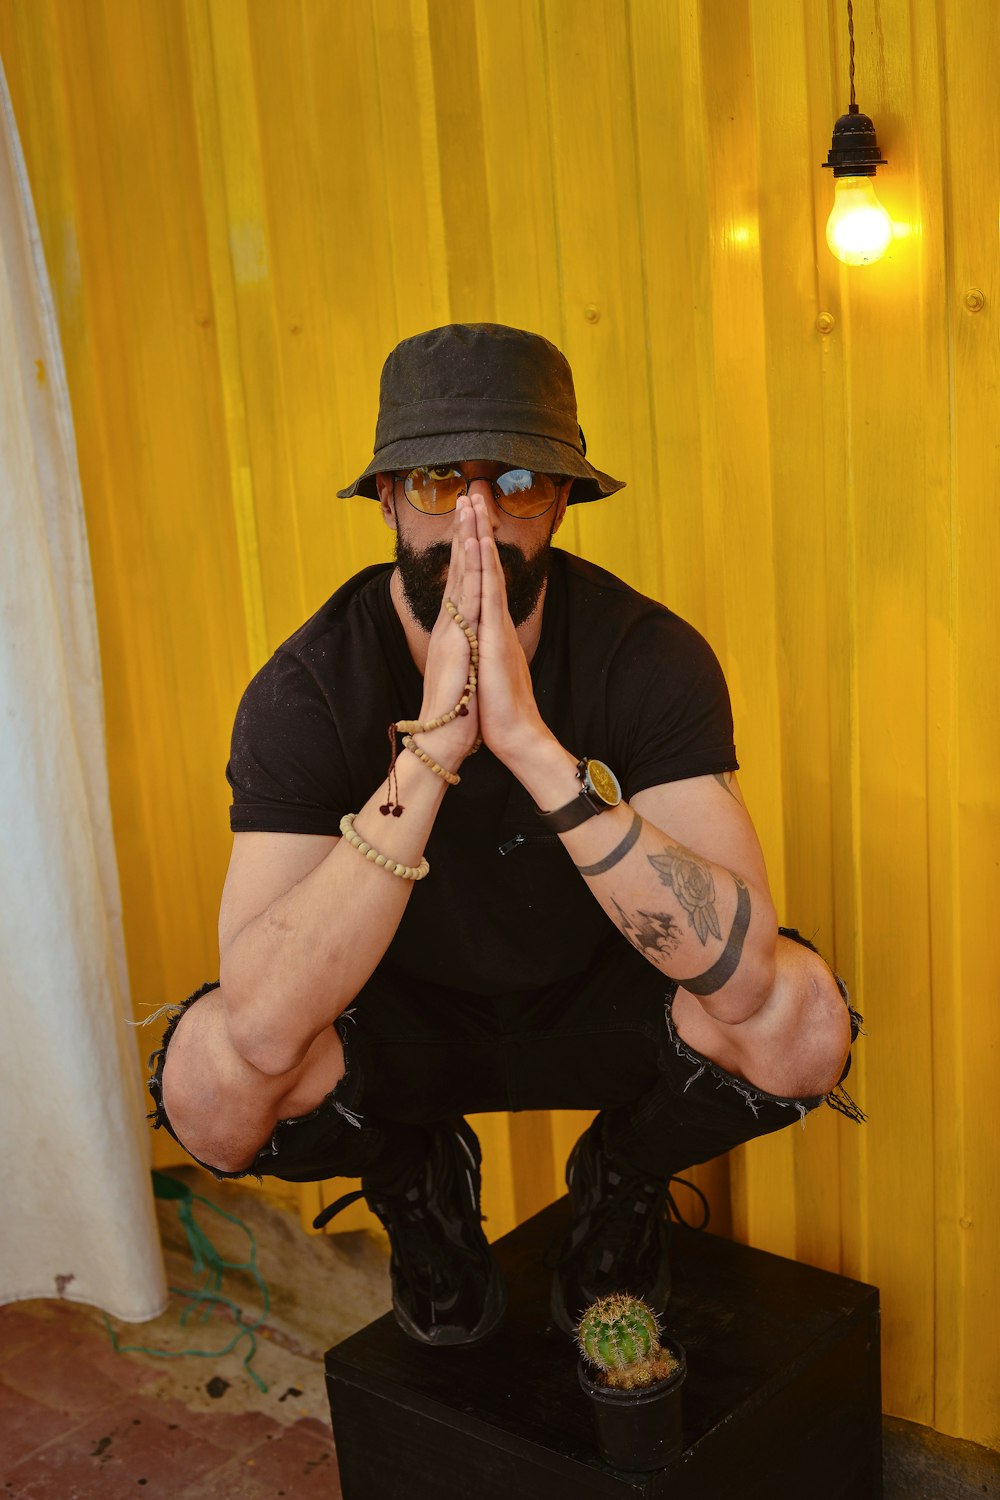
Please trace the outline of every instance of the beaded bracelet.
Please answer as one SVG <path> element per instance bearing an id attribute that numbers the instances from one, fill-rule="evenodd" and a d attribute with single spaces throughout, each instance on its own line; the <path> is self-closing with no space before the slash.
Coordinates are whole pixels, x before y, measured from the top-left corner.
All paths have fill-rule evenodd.
<path id="1" fill-rule="evenodd" d="M 397 863 L 387 856 L 381 854 L 366 842 L 354 831 L 353 824 L 356 814 L 350 813 L 344 815 L 340 821 L 340 829 L 344 838 L 368 860 L 385 869 L 392 874 L 404 879 L 415 881 L 425 878 L 430 868 L 426 858 L 422 858 L 419 867 L 410 867 Z"/>
<path id="2" fill-rule="evenodd" d="M 401 719 L 388 727 L 391 756 L 387 779 L 388 785 L 387 801 L 378 808 L 382 815 L 400 817 L 405 809 L 398 799 L 398 785 L 396 779 L 396 765 L 398 754 L 396 743 L 397 732 L 403 736 L 404 747 L 410 749 L 431 769 L 452 785 L 457 785 L 461 779 L 454 773 L 447 771 L 412 743 L 412 735 L 428 733 L 468 714 L 468 705 L 477 689 L 479 655 L 478 638 L 451 600 L 443 599 L 444 607 L 451 618 L 467 637 L 470 649 L 470 662 L 466 685 L 458 702 L 452 710 L 426 723 L 415 720 Z M 476 752 L 483 741 L 478 737 L 471 751 Z"/>
<path id="3" fill-rule="evenodd" d="M 448 770 L 437 763 L 418 746 L 410 735 L 406 734 L 402 739 L 403 747 L 410 751 L 424 764 L 431 770 L 451 785 L 459 785 L 461 778 L 457 773 Z"/>

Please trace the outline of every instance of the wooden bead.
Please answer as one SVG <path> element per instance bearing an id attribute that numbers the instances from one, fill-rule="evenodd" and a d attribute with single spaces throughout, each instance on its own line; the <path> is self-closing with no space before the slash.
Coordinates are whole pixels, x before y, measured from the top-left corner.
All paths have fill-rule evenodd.
<path id="1" fill-rule="evenodd" d="M 415 742 L 410 735 L 404 735 L 403 740 L 404 747 L 410 751 L 424 764 L 431 770 L 451 785 L 458 785 L 461 779 L 456 773 L 452 772 L 441 766 L 419 746 Z"/>
<path id="2" fill-rule="evenodd" d="M 354 831 L 353 824 L 355 814 L 345 814 L 340 821 L 340 829 L 345 840 L 368 860 L 396 875 L 413 881 L 425 878 L 430 868 L 427 859 L 423 858 L 418 867 L 406 867 L 381 854 L 366 842 Z"/>
<path id="3" fill-rule="evenodd" d="M 389 735 L 393 747 L 389 773 L 389 797 L 386 803 L 380 805 L 379 810 L 383 815 L 401 816 L 403 808 L 393 801 L 397 795 L 394 779 L 396 756 L 393 730 L 405 736 L 429 733 L 452 722 L 457 718 L 468 716 L 468 704 L 477 690 L 479 653 L 477 636 L 451 600 L 446 599 L 442 602 L 449 615 L 466 636 L 470 650 L 470 664 L 466 684 L 461 697 L 453 709 L 427 722 L 403 719 L 390 726 Z M 410 744 L 407 748 L 413 749 L 429 768 L 452 784 L 458 784 L 460 778 L 447 771 Z M 421 868 L 406 878 L 423 878 Z M 478 738 L 470 753 L 481 747 L 482 739 Z"/>

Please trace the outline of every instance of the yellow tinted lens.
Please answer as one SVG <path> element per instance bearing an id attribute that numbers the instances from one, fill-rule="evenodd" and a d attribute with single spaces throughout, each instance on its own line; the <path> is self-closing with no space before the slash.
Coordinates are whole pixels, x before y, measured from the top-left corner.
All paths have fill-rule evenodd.
<path id="1" fill-rule="evenodd" d="M 508 514 L 522 518 L 532 518 L 542 515 L 552 504 L 556 493 L 556 484 L 552 476 L 524 469 L 513 469 L 502 473 L 495 482 L 495 491 L 501 508 Z"/>
<path id="2" fill-rule="evenodd" d="M 459 496 L 465 487 L 465 480 L 458 470 L 449 466 L 416 467 L 404 477 L 404 492 L 408 501 L 418 509 L 428 514 L 442 514 L 454 510 Z"/>

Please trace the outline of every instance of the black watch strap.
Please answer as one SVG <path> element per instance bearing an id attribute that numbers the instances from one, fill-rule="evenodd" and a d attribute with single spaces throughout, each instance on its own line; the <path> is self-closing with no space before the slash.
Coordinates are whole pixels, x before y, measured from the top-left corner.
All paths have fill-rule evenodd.
<path id="1" fill-rule="evenodd" d="M 606 810 L 606 805 L 596 806 L 582 788 L 580 793 L 569 803 L 560 808 L 550 812 L 538 812 L 539 820 L 551 831 L 557 833 L 566 832 L 602 811 Z"/>
<path id="2" fill-rule="evenodd" d="M 568 831 L 590 818 L 615 806 L 621 801 L 621 789 L 616 778 L 606 765 L 583 756 L 577 765 L 577 775 L 583 784 L 579 793 L 572 801 L 560 808 L 550 811 L 535 809 L 541 823 L 552 832 L 561 833 Z M 599 783 L 605 782 L 605 795 L 600 794 L 590 782 L 591 771 Z"/>

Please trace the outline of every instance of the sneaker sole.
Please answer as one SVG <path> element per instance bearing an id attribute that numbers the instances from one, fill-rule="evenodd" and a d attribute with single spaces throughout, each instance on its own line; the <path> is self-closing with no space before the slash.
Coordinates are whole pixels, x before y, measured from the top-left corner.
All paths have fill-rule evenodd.
<path id="1" fill-rule="evenodd" d="M 476 1327 L 471 1331 L 442 1325 L 431 1331 L 419 1327 L 410 1320 L 402 1308 L 393 1301 L 393 1311 L 396 1322 L 407 1336 L 429 1347 L 451 1347 L 478 1344 L 490 1337 L 503 1320 L 507 1306 L 507 1292 L 499 1268 L 495 1266 L 495 1274 L 491 1279 L 483 1315 Z"/>

